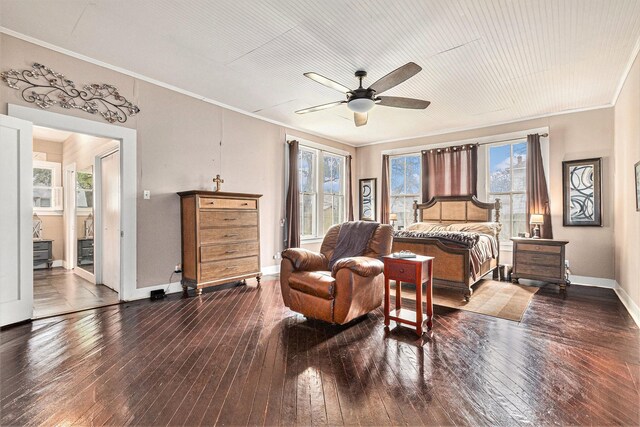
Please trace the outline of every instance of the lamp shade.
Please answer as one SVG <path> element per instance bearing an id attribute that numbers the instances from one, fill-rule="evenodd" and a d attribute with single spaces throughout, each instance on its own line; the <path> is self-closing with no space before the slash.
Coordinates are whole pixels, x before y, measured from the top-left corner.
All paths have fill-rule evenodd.
<path id="1" fill-rule="evenodd" d="M 389 219 L 392 221 L 396 221 L 397 219 L 397 215 L 396 213 L 392 213 L 389 215 Z"/>
<path id="2" fill-rule="evenodd" d="M 530 224 L 544 224 L 544 216 L 541 214 L 532 214 L 530 217 Z"/>
<path id="3" fill-rule="evenodd" d="M 352 111 L 360 113 L 365 113 L 371 110 L 375 105 L 374 100 L 367 98 L 356 98 L 348 102 L 347 107 Z"/>

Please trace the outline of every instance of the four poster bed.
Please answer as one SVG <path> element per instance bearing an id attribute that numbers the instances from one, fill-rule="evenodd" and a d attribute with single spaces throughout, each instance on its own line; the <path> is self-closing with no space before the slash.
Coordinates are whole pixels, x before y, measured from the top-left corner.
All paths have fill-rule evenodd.
<path id="1" fill-rule="evenodd" d="M 414 202 L 414 223 L 405 230 L 395 232 L 392 251 L 397 252 L 403 250 L 417 254 L 435 257 L 433 269 L 433 279 L 436 284 L 458 287 L 464 290 L 464 297 L 468 301 L 473 292 L 472 286 L 491 271 L 494 279 L 498 279 L 500 218 L 500 200 L 490 203 L 481 202 L 474 196 L 436 196 L 426 203 L 420 204 Z"/>

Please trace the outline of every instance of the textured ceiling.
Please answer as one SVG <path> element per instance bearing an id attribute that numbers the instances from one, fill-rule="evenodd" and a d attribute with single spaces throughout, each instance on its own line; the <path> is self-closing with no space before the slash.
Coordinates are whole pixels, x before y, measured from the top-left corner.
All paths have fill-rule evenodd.
<path id="1" fill-rule="evenodd" d="M 373 1 L 303 0 L 242 1 L 174 0 L 0 0 L 0 24 L 5 28 L 178 87 L 265 118 L 356 145 L 384 140 L 405 138 L 456 129 L 475 127 L 540 115 L 612 104 L 640 37 L 640 1 L 636 0 Z M 368 126 L 356 128 L 346 106 L 304 115 L 293 114 L 294 110 L 342 99 L 341 94 L 305 78 L 303 72 L 314 71 L 351 87 L 357 86 L 353 73 L 360 68 L 369 73 L 364 86 L 411 60 L 424 68 L 418 75 L 384 94 L 421 98 L 433 102 L 427 110 L 402 110 L 376 106 L 370 113 Z"/>

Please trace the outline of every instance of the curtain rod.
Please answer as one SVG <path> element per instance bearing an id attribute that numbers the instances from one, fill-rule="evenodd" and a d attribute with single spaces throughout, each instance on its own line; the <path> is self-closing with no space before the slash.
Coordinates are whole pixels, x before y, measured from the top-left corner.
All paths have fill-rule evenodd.
<path id="1" fill-rule="evenodd" d="M 420 151 L 423 153 L 430 152 L 434 150 L 438 152 L 445 150 L 445 151 L 453 148 L 455 150 L 458 148 L 462 148 L 476 146 L 486 145 L 499 143 L 504 142 L 522 140 L 527 138 L 520 137 L 518 138 L 514 138 L 495 141 L 489 141 L 481 143 L 475 143 L 463 144 L 459 146 L 451 146 L 429 149 L 424 149 Z M 542 134 L 537 134 L 541 137 L 548 137 L 548 133 L 544 133 Z"/>
<path id="2" fill-rule="evenodd" d="M 503 142 L 514 141 L 524 139 L 521 137 L 519 138 L 514 138 L 501 140 L 495 141 L 490 141 L 481 143 L 477 143 L 477 145 L 485 145 L 498 143 Z M 548 137 L 548 133 L 542 133 L 544 134 L 539 134 L 540 137 Z"/>

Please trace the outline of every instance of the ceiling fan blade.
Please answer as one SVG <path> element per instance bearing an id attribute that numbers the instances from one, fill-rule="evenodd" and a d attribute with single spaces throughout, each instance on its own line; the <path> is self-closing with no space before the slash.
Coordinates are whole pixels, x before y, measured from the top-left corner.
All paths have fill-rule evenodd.
<path id="1" fill-rule="evenodd" d="M 335 102 L 329 103 L 311 107 L 295 111 L 295 113 L 299 114 L 303 114 L 322 110 L 330 108 L 346 103 L 346 101 L 337 101 Z"/>
<path id="2" fill-rule="evenodd" d="M 368 113 L 360 113 L 354 112 L 354 119 L 356 127 L 358 127 L 366 125 L 368 120 Z"/>
<path id="3" fill-rule="evenodd" d="M 430 105 L 429 101 L 411 98 L 382 96 L 377 104 L 378 105 L 390 107 L 410 109 L 426 109 Z"/>
<path id="4" fill-rule="evenodd" d="M 396 86 L 410 78 L 422 70 L 420 66 L 412 62 L 409 62 L 384 76 L 371 85 L 369 88 L 379 94 Z"/>
<path id="5" fill-rule="evenodd" d="M 352 90 L 341 84 L 316 73 L 312 72 L 308 72 L 303 75 L 323 85 L 341 92 L 344 93 L 348 93 Z"/>

